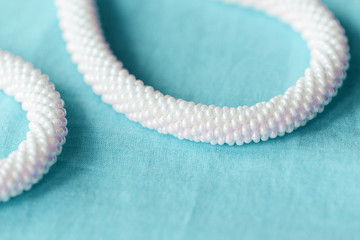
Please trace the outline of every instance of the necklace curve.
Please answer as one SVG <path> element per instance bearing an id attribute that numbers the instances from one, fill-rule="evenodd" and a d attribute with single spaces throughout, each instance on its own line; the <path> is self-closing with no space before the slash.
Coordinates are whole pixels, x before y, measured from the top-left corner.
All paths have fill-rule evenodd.
<path id="1" fill-rule="evenodd" d="M 26 139 L 19 146 L 18 150 L 14 151 L 6 159 L 0 159 L 0 202 L 9 200 L 9 198 L 20 194 L 25 190 L 29 190 L 33 184 L 37 183 L 55 162 L 57 157 L 61 152 L 67 133 L 64 103 L 59 93 L 55 91 L 54 85 L 50 83 L 46 75 L 41 74 L 40 70 L 34 68 L 31 63 L 26 62 L 20 58 L 12 55 L 11 53 L 0 50 L 0 90 L 2 90 L 8 95 L 13 97 L 22 104 L 22 108 L 27 112 L 27 117 L 29 121 L 29 131 L 26 135 Z"/>
<path id="2" fill-rule="evenodd" d="M 78 70 L 83 73 L 85 82 L 90 85 L 95 93 L 101 96 L 103 101 L 112 105 L 115 111 L 125 114 L 132 121 L 139 122 L 142 126 L 153 129 L 163 134 L 170 134 L 180 139 L 186 139 L 198 142 L 207 142 L 213 144 L 241 145 L 245 143 L 263 141 L 290 133 L 295 129 L 304 125 L 322 111 L 335 95 L 345 78 L 350 56 L 346 37 L 343 29 L 331 12 L 319 0 L 225 0 L 230 3 L 236 3 L 262 11 L 292 26 L 294 30 L 298 31 L 307 42 L 311 55 L 310 65 L 300 79 L 282 95 L 275 96 L 267 102 L 261 102 L 252 106 L 226 107 L 219 107 L 212 105 L 197 104 L 165 95 L 140 81 L 128 72 L 112 53 L 105 40 L 98 19 L 95 5 L 92 0 L 56 0 L 60 25 L 63 30 L 63 36 L 73 60 L 78 66 Z"/>

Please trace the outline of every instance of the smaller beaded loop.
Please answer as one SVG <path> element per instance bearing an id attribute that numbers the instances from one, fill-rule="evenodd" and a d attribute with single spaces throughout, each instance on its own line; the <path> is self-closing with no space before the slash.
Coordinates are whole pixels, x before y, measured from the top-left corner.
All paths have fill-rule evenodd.
<path id="1" fill-rule="evenodd" d="M 67 133 L 67 127 L 66 112 L 64 108 L 64 101 L 60 98 L 60 94 L 56 92 L 53 84 L 49 82 L 48 76 L 41 74 L 40 70 L 34 68 L 31 63 L 25 62 L 21 58 L 13 56 L 11 53 L 0 50 L 0 90 L 3 90 L 6 94 L 15 98 L 15 100 L 21 103 L 23 110 L 27 111 L 27 117 L 29 121 L 29 131 L 26 135 L 26 139 L 19 146 L 18 150 L 14 151 L 6 159 L 0 159 L 0 201 L 7 201 L 11 197 L 21 194 L 23 190 L 29 190 L 33 184 L 37 183 L 55 162 L 57 157 L 61 152 Z"/>
<path id="2" fill-rule="evenodd" d="M 97 19 L 96 8 L 92 0 L 56 0 L 60 22 L 60 26 L 63 30 L 63 36 L 73 60 L 78 66 L 78 70 L 83 73 L 85 82 L 92 86 L 94 92 L 102 96 L 103 101 L 112 105 L 115 111 L 126 114 L 129 119 L 151 129 L 155 129 L 160 133 L 173 135 L 180 139 L 186 139 L 198 142 L 207 142 L 213 144 L 241 145 L 245 143 L 263 141 L 290 133 L 295 129 L 304 125 L 322 111 L 335 95 L 345 78 L 350 56 L 346 37 L 343 29 L 330 11 L 317 0 L 223 0 L 227 2 L 241 4 L 264 12 L 279 19 L 292 26 L 294 30 L 299 31 L 308 44 L 311 54 L 310 67 L 305 70 L 305 76 L 300 79 L 282 95 L 277 96 L 266 102 L 261 102 L 252 106 L 240 106 L 236 108 L 209 106 L 177 99 L 154 90 L 151 86 L 147 86 L 128 72 L 116 58 L 108 47 Z"/>

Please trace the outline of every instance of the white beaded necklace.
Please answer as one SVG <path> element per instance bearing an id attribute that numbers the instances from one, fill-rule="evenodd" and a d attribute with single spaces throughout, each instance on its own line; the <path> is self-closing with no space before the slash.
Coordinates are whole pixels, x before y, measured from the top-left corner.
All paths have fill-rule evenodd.
<path id="1" fill-rule="evenodd" d="M 3 90 L 7 95 L 14 96 L 15 100 L 22 103 L 22 108 L 29 113 L 26 114 L 29 121 L 29 131 L 26 136 L 26 140 L 20 144 L 18 150 L 14 151 L 6 159 L 0 159 L 0 201 L 6 201 L 11 197 L 18 195 L 24 190 L 30 189 L 32 185 L 39 181 L 42 177 L 56 161 L 56 157 L 61 152 L 67 133 L 66 126 L 67 122 L 65 118 L 66 112 L 63 107 L 64 103 L 59 93 L 55 91 L 54 85 L 48 81 L 48 77 L 35 68 L 29 63 L 25 62 L 20 58 L 16 57 L 9 53 L 0 50 L 0 90 Z"/>
<path id="2" fill-rule="evenodd" d="M 67 49 L 72 55 L 72 60 L 78 64 L 79 71 L 83 73 L 85 81 L 90 85 L 95 93 L 101 95 L 104 102 L 111 104 L 116 111 L 125 114 L 130 120 L 138 122 L 143 126 L 151 129 L 155 129 L 160 133 L 173 135 L 181 139 L 187 139 L 197 142 L 207 142 L 221 145 L 225 143 L 229 145 L 263 141 L 290 133 L 295 129 L 306 124 L 307 121 L 313 119 L 336 94 L 345 77 L 349 59 L 347 40 L 343 29 L 329 10 L 317 0 L 228 0 L 227 2 L 238 3 L 263 11 L 291 25 L 293 29 L 300 32 L 311 50 L 311 59 L 310 66 L 305 72 L 305 76 L 300 79 L 282 95 L 276 96 L 268 102 L 261 102 L 251 107 L 241 106 L 236 108 L 209 106 L 177 99 L 154 90 L 151 86 L 146 86 L 127 71 L 112 53 L 104 39 L 96 14 L 96 8 L 91 0 L 57 0 L 58 14 L 64 38 L 67 43 Z"/>

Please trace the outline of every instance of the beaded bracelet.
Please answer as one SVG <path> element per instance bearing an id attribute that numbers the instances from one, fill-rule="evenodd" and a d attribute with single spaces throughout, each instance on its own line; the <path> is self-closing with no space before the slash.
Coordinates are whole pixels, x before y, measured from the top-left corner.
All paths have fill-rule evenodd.
<path id="1" fill-rule="evenodd" d="M 6 201 L 11 197 L 18 195 L 24 190 L 29 190 L 33 184 L 37 183 L 55 162 L 62 149 L 67 133 L 67 122 L 65 118 L 66 112 L 63 107 L 64 103 L 59 93 L 55 91 L 54 85 L 48 81 L 48 76 L 41 74 L 40 70 L 36 69 L 29 63 L 7 52 L 0 50 L 0 90 L 2 90 L 8 95 L 14 97 L 16 101 L 22 103 L 23 110 L 27 111 L 27 117 L 29 121 L 29 131 L 26 136 L 26 140 L 20 143 L 18 150 L 14 151 L 6 159 L 0 159 L 0 201 Z"/>
<path id="2" fill-rule="evenodd" d="M 151 86 L 147 86 L 128 72 L 112 53 L 105 40 L 97 18 L 96 8 L 91 0 L 56 0 L 60 22 L 60 26 L 63 30 L 63 36 L 73 60 L 78 66 L 79 71 L 84 74 L 84 79 L 92 88 L 95 93 L 101 95 L 103 101 L 112 105 L 115 111 L 125 114 L 130 120 L 138 122 L 143 126 L 151 129 L 155 129 L 160 133 L 173 135 L 180 139 L 186 139 L 198 142 L 207 142 L 214 144 L 242 145 L 244 143 L 264 141 L 289 133 L 313 118 L 320 113 L 336 94 L 345 77 L 349 59 L 349 49 L 343 28 L 326 7 L 316 0 L 233 0 L 225 2 L 237 3 L 263 11 L 269 15 L 274 16 L 286 23 L 291 25 L 294 30 L 299 31 L 307 42 L 311 52 L 311 58 L 310 67 L 305 70 L 305 75 L 298 80 L 295 86 L 290 87 L 283 95 L 276 96 L 267 102 L 261 102 L 251 106 L 240 106 L 236 108 L 209 106 L 174 98 L 154 90 Z"/>

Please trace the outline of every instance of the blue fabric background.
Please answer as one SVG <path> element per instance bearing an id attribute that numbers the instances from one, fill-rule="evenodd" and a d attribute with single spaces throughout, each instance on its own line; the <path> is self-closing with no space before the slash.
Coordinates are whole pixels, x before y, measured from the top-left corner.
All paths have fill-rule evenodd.
<path id="1" fill-rule="evenodd" d="M 83 81 L 65 48 L 58 25 L 54 3 L 47 0 L 0 0 L 0 47 L 24 58 L 50 76 L 66 103 L 69 133 L 63 152 L 49 174 L 30 190 L 6 203 L 0 203 L 0 239 L 128 239 L 360 239 L 360 44 L 360 2 L 356 0 L 324 0 L 346 29 L 350 42 L 352 59 L 348 77 L 339 94 L 324 112 L 306 126 L 289 135 L 259 144 L 251 144 L 239 147 L 219 146 L 184 141 L 146 129 L 118 114 L 100 100 Z M 106 37 L 116 55 L 133 74 L 164 93 L 201 103 L 234 106 L 245 104 L 250 105 L 282 93 L 302 75 L 309 62 L 309 51 L 298 33 L 292 31 L 290 27 L 255 11 L 208 0 L 185 0 L 181 1 L 159 0 L 99 0 L 98 5 Z M 0 92 L 0 158 L 6 157 L 25 137 L 27 126 L 26 115 L 14 100 Z"/>

